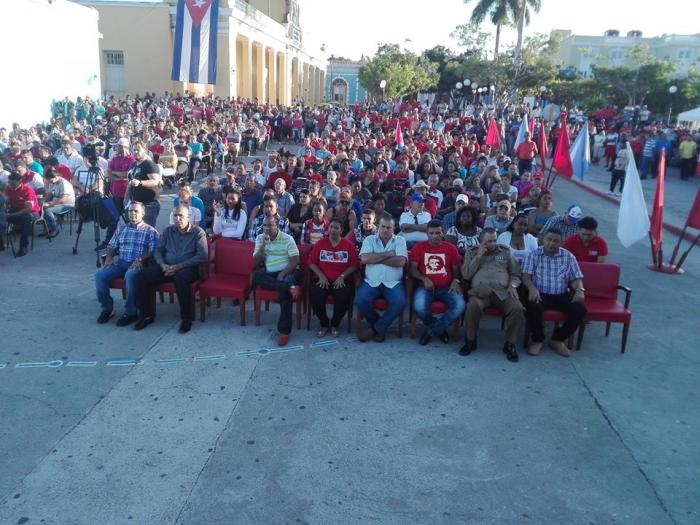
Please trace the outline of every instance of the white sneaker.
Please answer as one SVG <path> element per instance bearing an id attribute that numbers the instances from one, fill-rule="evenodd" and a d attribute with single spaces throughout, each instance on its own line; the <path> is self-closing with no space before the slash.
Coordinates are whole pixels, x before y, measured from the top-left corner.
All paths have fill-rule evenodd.
<path id="1" fill-rule="evenodd" d="M 608 191 L 605 193 L 609 196 L 615 196 L 615 193 L 612 191 Z"/>

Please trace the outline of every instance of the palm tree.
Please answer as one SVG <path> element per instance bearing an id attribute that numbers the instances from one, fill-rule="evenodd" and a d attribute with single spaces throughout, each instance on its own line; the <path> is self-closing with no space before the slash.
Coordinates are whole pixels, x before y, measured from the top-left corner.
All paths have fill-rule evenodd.
<path id="1" fill-rule="evenodd" d="M 530 8 L 535 12 L 539 12 L 541 5 L 541 0 L 476 0 L 476 4 L 471 14 L 470 21 L 472 24 L 479 25 L 488 17 L 496 27 L 494 59 L 498 57 L 499 49 L 501 28 L 503 25 L 518 22 L 518 46 L 515 54 L 519 56 L 522 45 L 522 36 L 524 25 L 521 21 L 522 14 L 524 10 L 524 23 L 529 25 L 530 17 Z M 466 4 L 472 0 L 464 0 Z"/>

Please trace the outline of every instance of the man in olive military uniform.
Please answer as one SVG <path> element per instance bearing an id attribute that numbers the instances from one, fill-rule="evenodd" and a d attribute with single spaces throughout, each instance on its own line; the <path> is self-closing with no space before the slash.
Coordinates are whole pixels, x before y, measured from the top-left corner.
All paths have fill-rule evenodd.
<path id="1" fill-rule="evenodd" d="M 503 351 L 510 362 L 517 362 L 518 358 L 515 343 L 524 322 L 524 309 L 518 297 L 517 289 L 521 282 L 520 268 L 509 247 L 497 244 L 497 231 L 492 228 L 484 228 L 480 234 L 480 245 L 467 251 L 462 268 L 462 277 L 470 283 L 466 313 L 467 332 L 466 343 L 459 351 L 460 355 L 469 355 L 477 346 L 477 334 L 482 313 L 487 307 L 494 307 L 505 316 L 506 334 L 506 341 L 503 347 Z"/>

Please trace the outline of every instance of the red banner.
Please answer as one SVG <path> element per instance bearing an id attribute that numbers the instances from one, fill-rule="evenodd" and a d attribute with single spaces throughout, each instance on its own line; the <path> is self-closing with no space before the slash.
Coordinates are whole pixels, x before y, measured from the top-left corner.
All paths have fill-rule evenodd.
<path id="1" fill-rule="evenodd" d="M 699 188 L 696 195 L 692 206 L 686 222 L 686 225 L 691 228 L 700 229 L 700 190 Z"/>
<path id="2" fill-rule="evenodd" d="M 493 117 L 491 117 L 489 123 L 485 144 L 494 148 L 500 150 L 501 146 L 500 130 Z"/>
<path id="3" fill-rule="evenodd" d="M 658 164 L 658 174 L 656 191 L 653 206 L 650 229 L 652 241 L 652 248 L 654 253 L 658 255 L 659 249 L 662 241 L 663 231 L 663 217 L 664 195 L 664 183 L 666 156 L 665 148 L 662 148 L 660 158 Z"/>
<path id="4" fill-rule="evenodd" d="M 562 115 L 560 123 L 560 132 L 552 162 L 552 168 L 557 171 L 558 174 L 570 178 L 573 174 L 573 168 L 570 156 L 570 140 L 566 123 L 566 113 L 562 111 Z"/>

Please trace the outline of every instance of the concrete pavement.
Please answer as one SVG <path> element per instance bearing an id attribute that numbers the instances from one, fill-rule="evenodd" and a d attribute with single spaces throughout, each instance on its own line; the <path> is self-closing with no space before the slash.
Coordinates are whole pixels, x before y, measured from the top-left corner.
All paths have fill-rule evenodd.
<path id="1" fill-rule="evenodd" d="M 691 253 L 682 276 L 661 275 L 645 270 L 650 256 L 647 242 L 623 250 L 615 236 L 617 207 L 563 180 L 555 185 L 555 206 L 560 211 L 575 201 L 597 218 L 611 249 L 611 260 L 622 264 L 622 282 L 633 288 L 633 321 L 626 355 L 619 354 L 620 327 L 606 339 L 602 324 L 588 327 L 582 351 L 565 360 L 548 349 L 535 359 L 522 352 L 519 364 L 509 363 L 500 351 L 502 336 L 497 319 L 483 319 L 479 349 L 468 358 L 457 356 L 458 343 L 420 347 L 415 340 L 390 336 L 385 344 L 359 344 L 347 335 L 319 347 L 313 331 L 294 331 L 288 351 L 272 354 L 277 307 L 272 305 L 261 326 L 239 327 L 237 311 L 225 300 L 221 309 L 209 308 L 206 323 L 196 322 L 188 335 L 177 335 L 177 305 L 159 304 L 157 321 L 142 332 L 95 323 L 99 308 L 94 296 L 91 230 L 82 237 L 78 256 L 71 255 L 71 238 L 63 232 L 52 244 L 38 238 L 34 251 L 20 260 L 0 252 L 0 296 L 3 308 L 0 389 L 0 523 L 90 524 L 333 523 L 575 523 L 692 524 L 700 521 L 698 374 L 700 363 L 694 338 L 700 274 L 700 252 Z M 31 368 L 16 365 L 54 363 Z M 167 203 L 160 214 L 167 221 Z"/>

